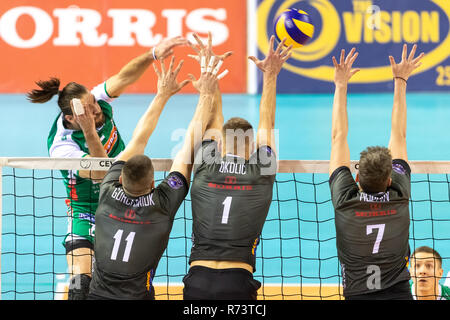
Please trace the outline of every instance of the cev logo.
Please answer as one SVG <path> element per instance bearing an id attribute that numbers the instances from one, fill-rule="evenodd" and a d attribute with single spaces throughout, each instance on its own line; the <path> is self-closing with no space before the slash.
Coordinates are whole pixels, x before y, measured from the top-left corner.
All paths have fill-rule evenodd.
<path id="1" fill-rule="evenodd" d="M 372 1 L 353 0 L 354 11 L 360 3 L 360 12 L 343 12 L 341 17 L 335 7 L 330 0 L 287 0 L 280 5 L 275 13 L 275 17 L 283 11 L 302 2 L 306 2 L 318 11 L 322 19 L 322 26 L 320 34 L 314 36 L 312 41 L 299 49 L 293 50 L 290 60 L 294 59 L 303 62 L 311 62 L 319 60 L 330 54 L 337 47 L 343 30 L 345 32 L 347 44 L 354 45 L 361 43 L 377 43 L 384 44 L 389 42 L 398 43 L 404 42 L 415 43 L 421 41 L 425 43 L 430 42 L 439 43 L 439 16 L 437 12 L 429 12 L 406 11 L 403 15 L 398 11 L 390 13 L 381 10 L 376 6 L 371 5 Z M 332 82 L 334 78 L 334 68 L 329 60 L 331 65 L 323 65 L 307 68 L 294 65 L 288 60 L 282 68 L 305 77 L 313 79 Z M 353 83 L 374 83 L 392 80 L 392 73 L 390 65 L 365 68 L 357 65 L 361 70 L 349 81 Z M 427 71 L 448 58 L 450 45 L 450 32 L 435 50 L 427 52 L 422 61 L 422 66 L 413 73 L 419 73 Z M 268 30 L 272 30 L 272 22 L 269 18 L 270 13 L 274 6 L 280 2 L 274 0 L 263 0 L 257 9 L 258 24 L 262 26 L 270 26 Z M 267 32 L 259 32 L 257 41 L 259 50 L 264 53 L 268 51 L 269 41 Z M 429 0 L 442 10 L 450 23 L 450 0 Z M 391 22 L 391 28 L 387 23 Z"/>

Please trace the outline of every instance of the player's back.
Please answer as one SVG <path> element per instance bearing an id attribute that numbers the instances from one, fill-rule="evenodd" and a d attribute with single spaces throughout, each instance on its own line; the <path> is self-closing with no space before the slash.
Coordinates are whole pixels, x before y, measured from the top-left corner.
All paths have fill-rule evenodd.
<path id="1" fill-rule="evenodd" d="M 274 153 L 267 147 L 262 147 L 247 160 L 233 155 L 222 156 L 217 150 L 217 144 L 213 141 L 206 141 L 202 145 L 203 155 L 214 153 L 208 160 L 204 159 L 194 170 L 194 178 L 191 189 L 191 194 L 193 218 L 193 247 L 191 253 L 190 262 L 198 260 L 237 261 L 245 262 L 254 267 L 255 263 L 255 251 L 272 199 L 272 193 L 276 170 L 276 159 Z"/>
<path id="2" fill-rule="evenodd" d="M 126 194 L 122 186 L 118 181 L 124 162 L 117 161 L 112 166 L 102 184 L 98 209 L 96 213 L 95 260 L 93 278 L 91 284 L 91 293 L 99 297 L 114 299 L 149 299 L 153 298 L 152 282 L 158 263 L 167 245 L 175 214 L 177 210 L 187 193 L 188 187 L 184 177 L 177 172 L 172 172 L 154 189 L 150 193 L 137 197 L 131 197 Z"/>
<path id="3" fill-rule="evenodd" d="M 335 209 L 336 239 L 338 254 L 342 270 L 345 296 L 363 294 L 388 288 L 399 282 L 409 280 L 407 265 L 409 254 L 409 228 L 410 224 L 409 211 L 410 183 L 410 167 L 404 160 L 393 159 L 392 183 L 386 191 L 372 194 L 363 192 L 358 187 L 347 167 L 338 168 L 330 178 L 330 184 L 333 204 Z"/>

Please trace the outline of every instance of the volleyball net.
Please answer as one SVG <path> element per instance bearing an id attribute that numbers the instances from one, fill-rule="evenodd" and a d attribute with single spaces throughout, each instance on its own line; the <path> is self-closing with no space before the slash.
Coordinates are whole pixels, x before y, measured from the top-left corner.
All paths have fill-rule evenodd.
<path id="1" fill-rule="evenodd" d="M 112 163 L 111 159 L 0 158 L 1 267 L 1 298 L 7 300 L 32 300 L 65 299 L 67 292 L 69 277 L 65 250 L 62 244 L 68 228 L 67 197 L 60 170 L 107 170 Z M 280 299 L 342 299 L 341 272 L 337 256 L 334 214 L 328 182 L 328 161 L 280 160 L 271 205 L 256 253 L 256 267 L 255 278 L 262 283 L 258 298 L 262 300 Z M 450 266 L 450 162 L 433 162 L 411 161 L 412 177 L 410 241 L 411 251 L 420 246 L 426 245 L 438 251 L 443 259 L 444 281 Z M 176 215 L 167 248 L 156 270 L 154 281 L 156 299 L 182 300 L 182 279 L 188 271 L 188 261 L 191 248 L 192 219 L 190 195 L 189 193 Z M 152 159 L 155 170 L 155 184 L 159 183 L 167 174 L 171 164 L 171 159 Z M 356 162 L 352 161 L 352 169 L 354 173 Z"/>

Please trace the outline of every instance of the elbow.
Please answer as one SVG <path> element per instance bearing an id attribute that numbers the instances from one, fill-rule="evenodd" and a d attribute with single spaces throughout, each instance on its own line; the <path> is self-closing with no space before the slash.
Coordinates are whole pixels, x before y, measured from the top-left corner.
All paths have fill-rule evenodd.
<path id="1" fill-rule="evenodd" d="M 338 130 L 334 130 L 332 131 L 332 135 L 331 137 L 332 143 L 339 141 L 346 140 L 347 138 L 347 132 L 345 132 Z"/>

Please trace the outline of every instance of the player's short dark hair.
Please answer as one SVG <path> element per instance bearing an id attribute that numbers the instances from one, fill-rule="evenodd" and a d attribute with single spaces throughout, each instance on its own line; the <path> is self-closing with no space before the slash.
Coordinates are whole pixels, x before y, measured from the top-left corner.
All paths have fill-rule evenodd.
<path id="1" fill-rule="evenodd" d="M 223 142 L 225 146 L 227 143 L 227 135 L 229 138 L 233 138 L 234 154 L 238 153 L 239 142 L 244 140 L 247 148 L 254 141 L 250 141 L 253 137 L 254 134 L 252 125 L 246 120 L 242 118 L 238 117 L 232 117 L 223 124 L 222 131 L 224 141 Z M 240 137 L 241 133 L 244 136 Z"/>
<path id="2" fill-rule="evenodd" d="M 388 185 L 388 180 L 391 176 L 392 168 L 392 157 L 388 148 L 380 146 L 376 146 L 374 147 L 369 147 L 360 153 L 359 170 L 359 183 L 364 192 L 370 193 L 385 192 Z"/>
<path id="3" fill-rule="evenodd" d="M 154 170 L 152 162 L 150 158 L 144 155 L 136 155 L 127 160 L 122 169 L 122 182 L 126 191 L 134 194 L 138 194 L 149 187 L 153 181 L 154 174 Z"/>
<path id="4" fill-rule="evenodd" d="M 414 252 L 412 253 L 411 258 L 415 258 L 415 255 L 418 253 L 428 253 L 432 254 L 436 261 L 437 260 L 438 262 L 440 267 L 442 267 L 442 258 L 440 254 L 437 251 L 430 247 L 426 246 L 423 246 L 416 248 Z"/>

